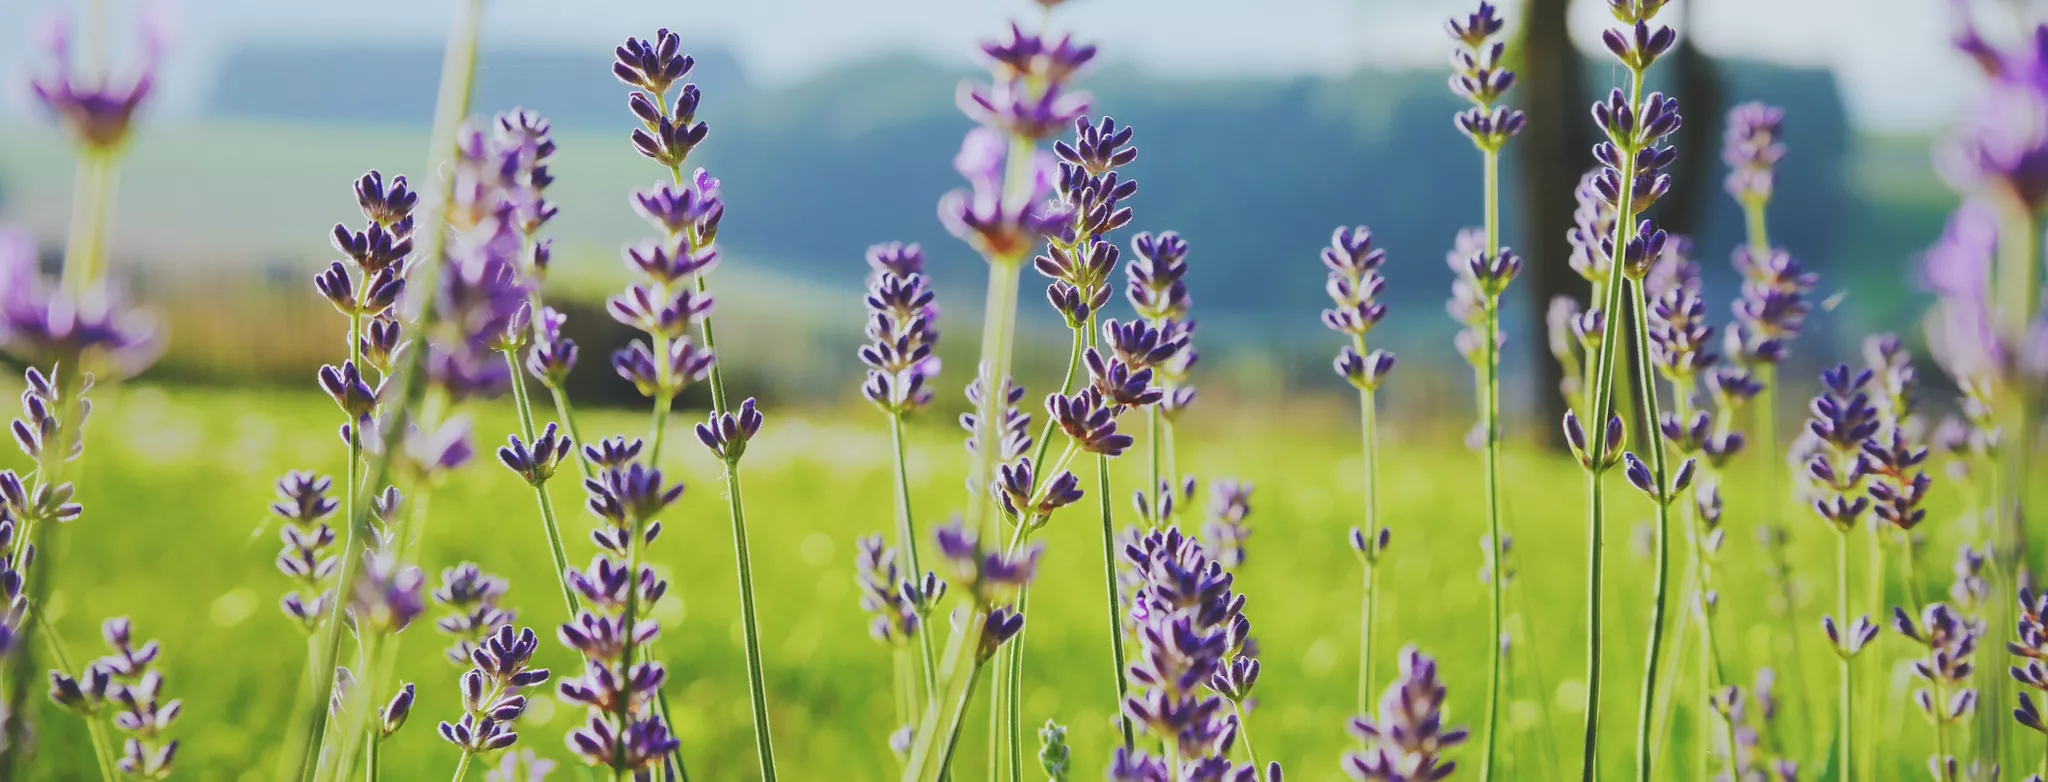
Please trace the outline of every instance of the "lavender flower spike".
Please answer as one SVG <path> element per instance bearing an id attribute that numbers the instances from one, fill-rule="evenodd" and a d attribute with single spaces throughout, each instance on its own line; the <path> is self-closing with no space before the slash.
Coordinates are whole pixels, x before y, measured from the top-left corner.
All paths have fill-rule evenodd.
<path id="1" fill-rule="evenodd" d="M 1457 764 L 1444 758 L 1444 752 L 1465 742 L 1470 735 L 1464 728 L 1444 728 L 1442 711 L 1446 690 L 1438 677 L 1436 661 L 1410 647 L 1400 654 L 1401 674 L 1380 700 L 1377 714 L 1358 717 L 1351 722 L 1350 731 L 1366 744 L 1362 751 L 1347 754 L 1343 761 L 1344 770 L 1351 778 L 1376 782 L 1432 782 L 1449 777 Z"/>
<path id="2" fill-rule="evenodd" d="M 48 31 L 47 52 L 54 65 L 47 74 L 30 79 L 29 90 L 38 103 L 63 123 L 76 142 L 94 155 L 103 155 L 119 147 L 126 140 L 135 114 L 153 90 L 156 71 L 165 43 L 164 24 L 157 14 L 145 14 L 142 32 L 141 66 L 123 83 L 103 75 L 92 81 L 74 69 L 69 26 L 60 18 Z"/>

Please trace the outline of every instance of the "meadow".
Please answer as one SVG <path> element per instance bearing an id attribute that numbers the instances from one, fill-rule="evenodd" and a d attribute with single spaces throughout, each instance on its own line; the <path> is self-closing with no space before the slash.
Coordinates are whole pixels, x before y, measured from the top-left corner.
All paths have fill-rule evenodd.
<path id="1" fill-rule="evenodd" d="M 276 526 L 266 510 L 273 481 L 287 469 L 339 470 L 332 403 L 316 393 L 141 385 L 100 391 L 80 491 L 91 509 L 54 538 L 62 565 L 50 615 L 75 654 L 95 652 L 100 617 L 132 615 L 142 636 L 161 640 L 170 689 L 185 700 L 179 776 L 191 779 L 268 779 L 306 656 L 302 636 L 275 608 L 286 583 L 273 567 Z M 867 639 L 867 617 L 856 605 L 854 540 L 892 524 L 884 422 L 868 409 L 822 409 L 773 418 L 749 455 L 755 569 L 778 758 L 788 779 L 884 779 L 894 775 L 886 648 Z M 1187 469 L 1205 479 L 1232 476 L 1255 482 L 1253 535 L 1239 581 L 1265 664 L 1251 721 L 1263 757 L 1285 761 L 1294 779 L 1339 779 L 1337 758 L 1355 744 L 1342 728 L 1355 709 L 1361 568 L 1344 539 L 1362 504 L 1354 413 L 1335 401 L 1305 399 L 1285 409 L 1194 413 L 1181 440 Z M 1479 459 L 1438 422 L 1406 421 L 1387 414 L 1384 516 L 1394 533 L 1381 616 L 1384 649 L 1410 642 L 1441 660 L 1450 689 L 1449 720 L 1470 725 L 1484 704 L 1487 589 L 1480 579 L 1484 501 L 1471 478 Z M 1577 464 L 1526 443 L 1510 448 L 1504 467 L 1512 545 L 1511 646 L 1505 769 L 1513 779 L 1567 779 L 1583 704 L 1585 538 Z M 676 595 L 659 612 L 677 727 L 695 780 L 754 779 L 730 539 L 715 478 L 719 465 L 699 449 L 677 449 L 662 463 L 691 487 L 670 515 L 671 532 L 649 555 Z M 1114 745 L 1100 590 L 1099 529 L 1081 515 L 1053 521 L 1028 632 L 1026 725 L 1064 723 L 1083 780 Z M 494 463 L 457 472 L 436 492 L 421 565 L 429 573 L 468 560 L 509 578 L 519 625 L 552 628 L 565 618 L 529 491 Z M 1770 586 L 1752 535 L 1760 509 L 1753 492 L 1730 491 L 1724 608 L 1732 677 L 1745 682 L 1800 632 L 1815 695 L 1825 705 L 1831 683 L 1810 600 L 1794 621 L 1771 618 Z M 1647 502 L 1632 494 L 1616 497 L 1610 539 L 1609 736 L 1623 746 L 1631 735 L 1648 601 Z M 425 621 L 403 632 L 399 678 L 420 687 L 411 723 L 386 744 L 387 779 L 442 779 L 459 753 L 432 733 L 433 721 L 457 716 L 456 670 L 437 653 L 447 642 Z M 1908 699 L 1904 641 L 1887 633 L 1865 670 L 1883 673 L 1882 761 L 1873 778 L 1911 778 L 1932 742 Z M 917 507 L 956 512 L 968 462 L 958 427 L 936 410 L 911 429 L 910 465 Z M 49 705 L 38 779 L 91 779 L 95 769 L 79 722 Z M 560 739 L 574 717 L 550 697 L 537 699 L 520 723 L 521 745 L 574 768 Z M 1948 556 L 1964 533 L 1949 517 L 1959 498 L 1940 491 L 1920 572 L 1929 591 L 1946 590 Z M 1827 573 L 1832 561 L 1820 521 L 1804 513 L 1791 519 L 1802 573 Z M 575 563 L 591 555 L 581 497 L 555 495 Z M 509 404 L 474 408 L 480 445 L 516 430 Z M 642 432 L 645 413 L 609 409 L 587 415 L 588 432 Z M 980 769 L 985 731 L 979 716 L 965 730 L 960 768 Z M 550 642 L 539 659 L 557 672 L 573 664 L 572 651 Z M 1690 757 L 1691 726 L 1681 707 L 1672 758 Z M 1122 460 L 1115 480 L 1135 485 L 1139 461 Z M 1604 772 L 1627 773 L 1627 753 L 1609 752 Z M 1382 652 L 1380 682 L 1393 673 L 1393 654 Z"/>

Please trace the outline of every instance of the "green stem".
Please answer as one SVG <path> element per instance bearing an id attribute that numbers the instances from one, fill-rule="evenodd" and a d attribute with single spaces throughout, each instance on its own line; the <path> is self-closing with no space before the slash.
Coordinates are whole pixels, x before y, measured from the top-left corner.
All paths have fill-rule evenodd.
<path id="1" fill-rule="evenodd" d="M 1257 773 L 1262 773 L 1247 721 L 1245 712 L 1241 701 L 1232 701 L 1233 709 L 1237 717 L 1239 728 L 1239 734 L 1245 744 L 1247 756 L 1250 764 Z"/>
<path id="2" fill-rule="evenodd" d="M 1612 325 L 1618 321 L 1622 297 L 1622 261 L 1619 250 L 1626 247 L 1634 230 L 1632 188 L 1623 186 L 1617 208 L 1612 246 L 1618 249 L 1609 265 L 1607 282 L 1602 286 L 1603 310 L 1610 324 L 1609 333 L 1601 342 L 1593 375 L 1592 396 L 1593 420 L 1585 422 L 1597 465 L 1588 471 L 1588 534 L 1589 538 L 1587 702 L 1582 745 L 1581 772 L 1583 782 L 1593 782 L 1598 772 L 1598 739 L 1604 618 L 1601 591 L 1603 587 L 1604 481 L 1605 465 L 1596 461 L 1603 458 L 1606 423 L 1613 416 L 1615 371 L 1621 338 Z M 1629 95 L 1630 106 L 1640 105 L 1644 79 L 1642 72 L 1632 72 Z M 1633 155 L 1625 155 L 1619 181 L 1633 182 L 1636 168 Z"/>
<path id="3" fill-rule="evenodd" d="M 735 544 L 749 680 L 749 688 L 758 756 L 764 781 L 772 782 L 777 778 L 770 732 L 750 555 L 740 480 L 736 463 L 728 462 L 726 477 Z"/>
<path id="4" fill-rule="evenodd" d="M 979 675 L 986 663 L 977 653 L 969 669 L 965 687 L 961 693 L 950 719 L 953 729 L 945 741 L 944 748 L 939 758 L 939 767 L 942 773 L 949 767 L 954 753 L 957 749 L 959 734 L 958 728 L 971 701 Z"/>
<path id="5" fill-rule="evenodd" d="M 1361 716 L 1372 713 L 1374 686 L 1373 682 L 1377 615 L 1379 539 L 1379 515 L 1377 409 L 1374 390 L 1360 389 L 1361 427 L 1364 478 L 1365 554 L 1360 627 L 1360 666 L 1356 710 Z M 1364 336 L 1354 336 L 1354 348 L 1361 356 L 1366 355 Z"/>
<path id="6" fill-rule="evenodd" d="M 628 582 L 623 618 L 623 648 L 619 658 L 619 669 L 615 673 L 623 680 L 630 676 L 639 649 L 634 630 L 640 620 L 640 583 L 639 578 L 643 553 L 643 535 L 645 520 L 637 517 L 629 521 L 625 543 L 626 549 L 626 570 Z M 633 722 L 633 698 L 617 698 L 612 710 L 614 725 L 623 733 Z M 613 769 L 623 769 L 626 765 L 626 745 L 622 740 L 615 749 L 612 760 Z"/>
<path id="7" fill-rule="evenodd" d="M 466 775 L 474 756 L 472 752 L 464 751 L 461 755 L 452 778 L 453 782 L 462 782 L 466 779 Z"/>
<path id="8" fill-rule="evenodd" d="M 580 602 L 569 584 L 568 575 L 569 566 L 564 545 L 547 486 L 544 481 L 533 485 L 544 532 L 557 576 L 555 580 L 562 593 L 569 617 L 573 620 L 580 612 Z M 502 354 L 512 374 L 511 389 L 526 442 L 530 447 L 537 441 L 533 412 L 515 352 L 507 350 Z"/>
<path id="9" fill-rule="evenodd" d="M 892 441 L 896 499 L 899 526 L 898 535 L 907 556 L 912 579 L 921 579 L 924 575 L 917 548 L 917 536 L 910 498 L 907 468 L 907 457 L 902 414 L 896 413 L 889 416 Z M 933 643 L 925 623 L 921 622 L 918 634 L 920 650 L 921 674 L 921 687 L 926 704 L 930 703 L 937 686 Z M 907 718 L 913 720 L 924 711 L 923 706 L 914 709 Z M 920 611 L 920 619 L 929 619 L 929 610 Z"/>
<path id="10" fill-rule="evenodd" d="M 1129 720 L 1121 716 L 1123 705 L 1128 696 L 1122 616 L 1115 558 L 1115 541 L 1108 456 L 1097 454 L 1098 489 L 1097 493 L 1102 529 L 1102 537 L 1105 572 L 1105 590 L 1108 612 L 1108 633 L 1111 644 L 1114 683 L 1116 688 L 1116 710 L 1123 748 L 1129 750 L 1135 746 L 1135 737 Z"/>
<path id="11" fill-rule="evenodd" d="M 112 741 L 106 726 L 98 716 L 89 716 L 84 719 L 94 751 L 95 757 L 103 782 L 114 782 L 120 778 L 112 754 Z"/>
<path id="12" fill-rule="evenodd" d="M 1654 760 L 1651 751 L 1652 718 L 1659 662 L 1662 650 L 1669 578 L 1669 498 L 1660 496 L 1655 502 L 1654 543 L 1656 559 L 1644 678 L 1640 702 L 1637 742 L 1637 778 L 1646 782 L 1651 779 Z M 1647 315 L 1647 296 L 1642 280 L 1631 280 L 1628 285 L 1633 292 L 1631 303 L 1634 315 L 1636 361 L 1644 381 L 1637 384 L 1642 413 L 1652 433 L 1646 449 L 1649 453 L 1652 479 L 1660 495 L 1669 489 L 1669 473 L 1665 445 L 1656 433 L 1656 422 L 1661 419 L 1655 372 L 1649 348 L 1650 338 Z"/>
<path id="13" fill-rule="evenodd" d="M 1838 703 L 1839 713 L 1839 733 L 1836 743 L 1837 755 L 1836 760 L 1840 773 L 1836 778 L 1845 782 L 1853 782 L 1853 670 L 1850 657 L 1838 651 L 1838 671 L 1840 682 Z M 1851 627 L 1848 609 L 1849 581 L 1848 575 L 1849 557 L 1848 533 L 1845 529 L 1837 534 L 1836 556 L 1837 620 L 1846 640 Z"/>
<path id="14" fill-rule="evenodd" d="M 1162 454 L 1159 420 L 1159 406 L 1155 404 L 1146 407 L 1149 472 L 1149 484 L 1145 489 L 1151 526 L 1162 527 L 1168 523 L 1166 508 L 1167 499 L 1172 493 L 1162 486 L 1161 458 Z"/>
<path id="15" fill-rule="evenodd" d="M 1028 628 L 1022 630 L 1005 645 L 1009 649 L 1009 689 L 1006 700 L 1008 770 L 1009 778 L 1018 782 L 1023 782 L 1023 751 L 1021 741 L 1021 713 L 1020 694 L 1022 682 L 1024 650 L 1023 643 Z M 1020 616 L 1027 612 L 1031 590 L 1027 583 L 1019 592 L 1018 611 Z"/>
<path id="16" fill-rule="evenodd" d="M 380 728 L 373 725 L 368 734 L 363 738 L 366 744 L 365 777 L 366 782 L 378 782 L 380 776 L 381 756 L 381 738 L 378 732 Z"/>
<path id="17" fill-rule="evenodd" d="M 76 303 L 85 301 L 87 291 L 104 275 L 106 263 L 107 237 L 115 190 L 116 168 L 113 153 L 86 148 L 81 151 L 76 166 L 72 215 L 61 281 L 63 289 Z"/>
<path id="18" fill-rule="evenodd" d="M 1492 568 L 1489 580 L 1490 608 L 1489 666 L 1484 745 L 1481 767 L 1481 780 L 1492 780 L 1494 776 L 1502 681 L 1502 652 L 1505 569 L 1500 511 L 1500 458 L 1498 322 L 1498 299 L 1489 295 L 1484 312 L 1486 332 L 1482 340 L 1485 365 L 1483 426 L 1485 430 L 1484 466 L 1488 524 L 1488 561 Z M 1484 155 L 1485 221 L 1489 257 L 1499 252 L 1498 197 L 1498 151 L 1489 149 Z"/>

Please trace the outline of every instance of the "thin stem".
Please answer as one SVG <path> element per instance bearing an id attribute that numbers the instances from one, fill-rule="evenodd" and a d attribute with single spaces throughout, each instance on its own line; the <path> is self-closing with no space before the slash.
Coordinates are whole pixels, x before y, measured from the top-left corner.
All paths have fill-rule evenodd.
<path id="1" fill-rule="evenodd" d="M 1489 672 L 1481 780 L 1494 779 L 1495 762 L 1502 683 L 1504 571 L 1501 519 L 1499 391 L 1498 298 L 1489 296 L 1484 313 L 1486 332 L 1482 339 L 1485 365 L 1483 426 L 1485 430 L 1484 466 L 1488 524 L 1488 561 L 1492 567 L 1489 580 L 1490 604 Z M 1484 156 L 1485 223 L 1489 257 L 1499 253 L 1498 196 L 1498 150 L 1488 149 Z"/>
<path id="2" fill-rule="evenodd" d="M 364 738 L 366 744 L 365 775 L 366 782 L 378 782 L 380 777 L 381 755 L 381 743 L 380 728 L 374 724 Z"/>
<path id="3" fill-rule="evenodd" d="M 105 724 L 96 716 L 89 716 L 84 719 L 93 748 L 95 757 L 103 782 L 114 782 L 120 778 L 112 754 L 112 740 Z"/>
<path id="4" fill-rule="evenodd" d="M 976 415 L 976 442 L 978 446 L 969 488 L 967 529 L 983 530 L 991 498 L 986 494 L 987 486 L 995 471 L 1001 436 L 1000 421 L 1014 338 L 1017 293 L 1020 285 L 1021 262 L 1004 261 L 991 264 L 985 316 L 982 363 L 978 371 L 982 392 Z"/>
<path id="5" fill-rule="evenodd" d="M 1838 703 L 1839 713 L 1839 731 L 1836 743 L 1837 755 L 1836 761 L 1841 773 L 1836 777 L 1844 782 L 1853 782 L 1853 670 L 1850 657 L 1838 651 L 1840 687 Z M 1836 565 L 1837 619 L 1844 633 L 1850 632 L 1848 605 L 1849 585 L 1848 571 L 1849 559 L 1848 531 L 1843 531 L 1837 534 Z"/>
<path id="6" fill-rule="evenodd" d="M 1238 720 L 1239 736 L 1243 739 L 1246 749 L 1247 756 L 1250 764 L 1257 773 L 1261 770 L 1256 751 L 1252 739 L 1242 702 L 1233 700 L 1232 706 Z"/>
<path id="7" fill-rule="evenodd" d="M 473 753 L 465 750 L 461 755 L 452 778 L 452 782 L 461 782 L 465 779 L 469 767 L 474 757 Z"/>
<path id="8" fill-rule="evenodd" d="M 73 209 L 61 278 L 62 288 L 76 302 L 85 302 L 86 292 L 103 276 L 106 264 L 107 238 L 115 189 L 116 167 L 112 153 L 84 148 L 78 158 L 74 180 Z"/>
<path id="9" fill-rule="evenodd" d="M 1376 393 L 1369 389 L 1360 389 L 1361 427 L 1364 479 L 1365 550 L 1360 630 L 1360 664 L 1356 714 L 1371 714 L 1374 689 L 1374 665 L 1377 615 L 1379 539 L 1378 442 Z M 1364 336 L 1354 336 L 1354 351 L 1366 356 Z"/>
<path id="10" fill-rule="evenodd" d="M 572 620 L 580 613 L 580 602 L 569 584 L 568 575 L 569 564 L 548 489 L 544 481 L 533 485 L 543 528 L 557 576 L 556 581 L 562 593 L 569 616 Z M 526 442 L 530 447 L 536 443 L 536 430 L 532 408 L 515 352 L 509 350 L 502 353 L 512 376 L 511 389 Z"/>
<path id="11" fill-rule="evenodd" d="M 1009 778 L 1018 782 L 1023 782 L 1023 751 L 1021 741 L 1021 715 L 1020 694 L 1022 682 L 1024 650 L 1023 641 L 1028 628 L 1022 630 L 1004 645 L 1011 648 L 1009 652 L 1009 689 L 1006 700 L 1007 750 L 1009 762 L 1008 767 Z M 1019 616 L 1027 613 L 1031 591 L 1030 585 L 1026 584 L 1020 589 L 1018 603 Z"/>
<path id="12" fill-rule="evenodd" d="M 1655 502 L 1654 543 L 1656 559 L 1643 688 L 1640 701 L 1637 743 L 1637 778 L 1646 782 L 1651 779 L 1654 760 L 1651 753 L 1652 710 L 1654 705 L 1659 659 L 1662 651 L 1669 576 L 1669 533 L 1670 497 L 1660 496 L 1670 488 L 1665 444 L 1656 432 L 1656 422 L 1662 419 L 1649 346 L 1650 338 L 1647 315 L 1647 297 L 1642 280 L 1630 280 L 1635 333 L 1636 361 L 1644 380 L 1637 384 L 1642 413 L 1651 430 L 1651 442 L 1646 444 L 1650 457 L 1652 480 L 1660 495 Z"/>
<path id="13" fill-rule="evenodd" d="M 952 757 L 957 749 L 959 734 L 958 728 L 971 701 L 979 675 L 986 661 L 976 654 L 970 667 L 966 681 L 966 686 L 955 705 L 950 720 L 954 728 L 945 742 L 943 750 L 939 758 L 939 767 L 942 774 L 950 765 Z"/>
<path id="14" fill-rule="evenodd" d="M 1596 444 L 1603 441 L 1608 419 L 1613 415 L 1615 368 L 1621 341 L 1619 334 L 1610 334 L 1602 341 L 1595 365 L 1592 402 L 1593 420 L 1585 423 L 1594 436 L 1595 467 L 1588 470 L 1588 532 L 1589 538 L 1587 703 L 1583 735 L 1581 774 L 1584 782 L 1593 782 L 1597 774 L 1601 676 L 1604 619 L 1601 592 L 1603 585 L 1604 488 L 1604 446 Z M 1612 246 L 1618 250 L 1610 261 L 1603 293 L 1603 308 L 1611 324 L 1617 320 L 1622 298 L 1620 247 L 1625 249 L 1634 229 L 1633 188 L 1623 186 L 1617 206 Z M 1631 107 L 1640 103 L 1644 79 L 1641 72 L 1632 70 L 1629 97 Z M 1619 181 L 1634 182 L 1636 166 L 1633 155 L 1625 155 Z"/>
<path id="15" fill-rule="evenodd" d="M 910 498 L 907 465 L 907 457 L 902 414 L 896 413 L 889 416 L 895 477 L 896 502 L 899 526 L 898 532 L 900 543 L 906 551 L 912 579 L 921 579 L 925 571 L 922 569 L 917 548 L 917 536 Z M 931 700 L 937 687 L 933 644 L 927 627 L 921 622 L 918 634 L 920 651 L 922 694 L 927 705 Z M 924 707 L 917 707 L 906 717 L 913 721 L 922 713 Z M 929 619 L 929 611 L 920 611 L 920 619 Z"/>
<path id="16" fill-rule="evenodd" d="M 1145 491 L 1151 526 L 1159 527 L 1168 523 L 1166 504 L 1172 493 L 1162 486 L 1161 461 L 1162 457 L 1159 406 L 1155 404 L 1146 407 L 1149 472 L 1149 483 Z"/>
<path id="17" fill-rule="evenodd" d="M 776 774 L 767 707 L 749 547 L 740 481 L 736 464 L 728 463 L 726 475 L 738 566 L 744 635 L 749 677 L 749 685 L 758 755 L 764 780 L 771 782 L 776 779 Z"/>
<path id="18" fill-rule="evenodd" d="M 1109 458 L 1105 455 L 1097 454 L 1099 516 L 1102 523 L 1102 537 L 1105 572 L 1105 590 L 1108 612 L 1108 633 L 1111 644 L 1113 671 L 1116 693 L 1116 710 L 1123 748 L 1129 750 L 1134 747 L 1135 739 L 1131 722 L 1120 714 L 1128 693 L 1121 607 L 1115 558 L 1115 535 L 1113 527 Z"/>

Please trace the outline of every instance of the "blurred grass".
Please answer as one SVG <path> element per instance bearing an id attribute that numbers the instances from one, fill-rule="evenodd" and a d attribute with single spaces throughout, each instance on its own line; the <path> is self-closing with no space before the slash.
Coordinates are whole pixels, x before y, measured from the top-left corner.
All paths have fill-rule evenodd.
<path id="1" fill-rule="evenodd" d="M 97 656 L 102 617 L 132 615 L 139 636 L 161 640 L 169 693 L 184 698 L 180 778 L 257 781 L 269 777 L 306 648 L 275 607 L 286 581 L 270 565 L 278 543 L 266 513 L 271 481 L 287 469 L 340 469 L 333 406 L 318 394 L 145 386 L 99 390 L 80 495 L 87 514 L 54 536 L 58 586 L 49 611 L 76 658 Z M 793 780 L 893 778 L 889 652 L 869 640 L 854 590 L 854 538 L 892 527 L 886 430 L 867 410 L 775 412 L 745 461 L 771 707 L 784 776 Z M 1249 560 L 1238 578 L 1265 662 L 1251 724 L 1263 758 L 1284 760 L 1295 779 L 1335 779 L 1355 692 L 1360 569 L 1343 538 L 1361 503 L 1355 421 L 1344 407 L 1303 404 L 1284 413 L 1199 408 L 1182 438 L 1181 464 L 1206 480 L 1231 475 L 1258 483 Z M 1483 709 L 1487 634 L 1481 567 L 1482 501 L 1475 456 L 1455 447 L 1456 433 L 1390 415 L 1383 510 L 1394 535 L 1382 612 L 1381 683 L 1393 675 L 1394 649 L 1410 642 L 1443 661 L 1453 723 L 1472 724 Z M 1520 447 L 1505 460 L 1514 550 L 1512 691 L 1504 712 L 1507 779 L 1561 779 L 1576 768 L 1584 636 L 1582 481 L 1576 464 Z M 660 611 L 674 714 L 696 780 L 754 779 L 730 533 L 709 455 L 690 446 L 671 450 L 665 468 L 691 485 L 650 556 L 673 586 Z M 1097 521 L 1084 502 L 1053 520 L 1030 621 L 1024 720 L 1033 731 L 1049 717 L 1069 726 L 1078 779 L 1095 779 L 1114 742 Z M 430 574 L 467 559 L 512 579 L 511 605 L 546 637 L 541 660 L 561 675 L 573 662 L 551 629 L 564 619 L 529 491 L 487 456 L 514 424 L 507 405 L 476 408 L 480 461 L 437 491 L 421 561 Z M 1811 680 L 1780 673 L 1781 696 L 1833 687 L 1811 605 L 1796 623 L 1771 618 L 1754 531 L 1761 498 L 1733 483 L 1721 615 L 1729 671 L 1743 682 L 1798 632 Z M 1622 490 L 1610 516 L 1609 631 L 1604 760 L 1611 774 L 1627 769 L 1648 604 L 1649 559 L 1631 546 L 1646 503 Z M 386 745 L 386 779 L 443 779 L 457 754 L 434 734 L 434 722 L 456 716 L 455 676 L 428 620 L 404 632 L 400 675 L 421 689 L 411 723 Z M 957 508 L 966 467 L 956 427 L 935 417 L 912 427 L 912 484 L 923 529 Z M 1863 670 L 1886 681 L 1882 717 L 1863 724 L 1885 736 L 1886 759 L 1870 778 L 1902 778 L 1920 768 L 1932 743 L 1889 670 L 1908 650 L 1888 633 Z M 38 779 L 89 779 L 94 768 L 78 721 L 49 706 L 43 709 Z M 547 693 L 520 723 L 521 745 L 566 761 L 562 736 L 579 718 Z M 1804 580 L 1825 584 L 1832 578 L 1831 544 L 1818 521 L 1802 514 L 1791 521 Z M 1939 595 L 1956 535 L 1941 488 L 1920 572 Z M 566 476 L 555 494 L 576 563 L 591 555 L 579 493 Z M 646 415 L 602 410 L 581 423 L 590 436 L 643 431 Z M 985 737 L 979 706 L 963 740 L 962 778 L 979 778 Z M 1664 778 L 1689 778 L 1691 729 L 1682 709 Z M 1143 460 L 1123 459 L 1115 475 L 1120 515 Z M 1477 769 L 1470 747 L 1453 755 Z"/>

